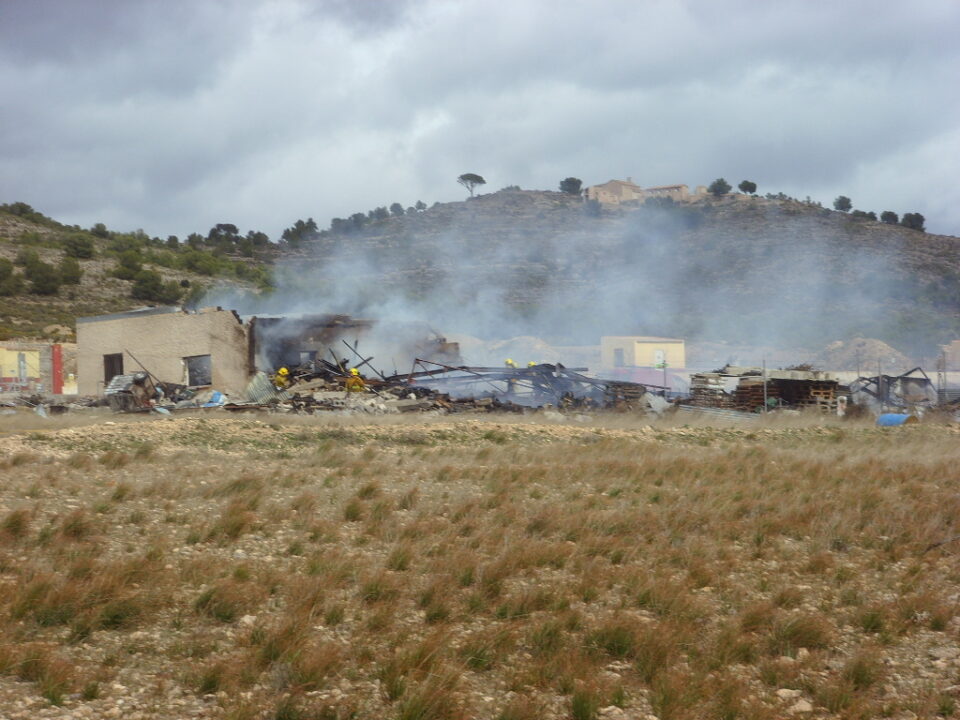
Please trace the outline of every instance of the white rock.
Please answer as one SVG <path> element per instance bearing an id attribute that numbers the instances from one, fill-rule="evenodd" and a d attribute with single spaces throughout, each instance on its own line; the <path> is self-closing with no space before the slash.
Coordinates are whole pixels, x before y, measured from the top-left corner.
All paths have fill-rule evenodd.
<path id="1" fill-rule="evenodd" d="M 607 720 L 622 720 L 626 718 L 626 713 L 620 708 L 612 705 L 603 708 L 599 710 L 599 716 Z"/>
<path id="2" fill-rule="evenodd" d="M 811 703 L 805 700 L 801 699 L 787 709 L 787 713 L 794 714 L 809 713 L 813 711 L 813 707 Z"/>
<path id="3" fill-rule="evenodd" d="M 253 626 L 256 622 L 258 616 L 252 615 L 245 615 L 240 618 L 239 623 L 244 626 Z"/>
<path id="4" fill-rule="evenodd" d="M 785 700 L 790 699 L 795 699 L 800 697 L 802 693 L 798 690 L 785 688 L 780 688 L 775 693 L 778 697 Z"/>

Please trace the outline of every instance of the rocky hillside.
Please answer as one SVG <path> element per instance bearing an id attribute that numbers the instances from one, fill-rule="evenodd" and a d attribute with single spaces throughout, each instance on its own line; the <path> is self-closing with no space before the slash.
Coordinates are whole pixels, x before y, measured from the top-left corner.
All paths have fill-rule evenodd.
<path id="1" fill-rule="evenodd" d="M 427 320 L 439 329 L 491 338 L 533 335 L 557 344 L 594 344 L 602 333 L 681 336 L 694 340 L 792 347 L 818 347 L 854 337 L 875 337 L 910 355 L 931 357 L 937 346 L 960 335 L 960 240 L 852 216 L 795 200 L 731 195 L 684 205 L 659 204 L 612 211 L 587 207 L 577 196 L 554 192 L 504 190 L 397 216 L 354 215 L 349 221 L 333 220 L 330 230 L 307 233 L 305 242 L 252 245 L 240 235 L 200 238 L 176 245 L 142 234 L 68 228 L 37 214 L 11 213 L 11 206 L 0 206 L 0 333 L 10 336 L 40 333 L 53 324 L 71 327 L 75 317 L 166 301 L 164 289 L 182 299 L 198 301 L 211 284 L 249 291 L 272 283 L 278 290 L 263 298 L 249 292 L 209 293 L 206 299 L 254 312 L 316 310 L 354 313 L 387 320 L 395 318 Z M 62 285 L 54 295 L 38 295 L 24 278 L 16 292 L 4 292 L 3 259 L 14 261 L 26 250 L 35 250 L 41 261 L 56 266 L 77 242 L 92 242 L 93 257 L 78 259 L 83 272 L 79 285 Z M 156 272 L 160 285 L 136 290 L 140 270 Z"/>
<path id="2" fill-rule="evenodd" d="M 101 226 L 88 230 L 63 225 L 42 215 L 23 203 L 0 205 L 0 340 L 18 337 L 40 337 L 69 340 L 75 332 L 75 318 L 125 310 L 146 305 L 196 301 L 212 286 L 223 285 L 253 289 L 267 277 L 263 256 L 272 253 L 272 247 L 246 258 L 232 247 L 225 251 L 214 246 L 177 244 L 150 237 L 140 231 L 133 233 L 112 232 Z"/>
<path id="3" fill-rule="evenodd" d="M 552 192 L 502 191 L 463 202 L 445 204 L 417 214 L 371 222 L 350 232 L 326 233 L 297 259 L 296 272 L 280 279 L 281 291 L 289 284 L 297 297 L 310 296 L 348 310 L 375 314 L 402 299 L 404 308 L 430 314 L 442 327 L 489 335 L 531 334 L 562 342 L 595 342 L 598 334 L 645 334 L 794 346 L 804 343 L 818 345 L 853 336 L 877 337 L 912 353 L 928 352 L 960 333 L 960 240 L 843 214 L 801 201 L 732 195 L 685 205 L 661 205 L 591 213 L 576 196 Z M 304 270 L 313 259 L 314 273 Z"/>

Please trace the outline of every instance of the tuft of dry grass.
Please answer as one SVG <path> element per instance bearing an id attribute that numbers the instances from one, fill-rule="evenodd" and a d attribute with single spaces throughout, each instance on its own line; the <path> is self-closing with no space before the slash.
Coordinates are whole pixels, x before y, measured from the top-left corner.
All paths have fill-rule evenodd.
<path id="1" fill-rule="evenodd" d="M 952 427 L 921 427 L 893 437 L 870 428 L 801 425 L 734 428 L 637 424 L 625 416 L 618 424 L 546 425 L 531 417 L 463 422 L 453 419 L 340 420 L 325 427 L 312 420 L 202 419 L 157 423 L 131 426 L 118 435 L 19 438 L 17 465 L 5 460 L 0 542 L 0 672 L 32 683 L 31 694 L 82 705 L 112 691 L 116 673 L 161 677 L 148 692 L 162 713 L 200 716 L 216 705 L 231 719 L 373 717 L 437 720 L 465 717 L 602 719 L 611 704 L 630 717 L 774 720 L 785 715 L 788 704 L 775 691 L 795 687 L 824 714 L 851 718 L 950 715 L 957 643 L 956 545 L 922 551 L 952 533 L 960 506 L 952 488 L 959 452 Z M 208 447 L 224 455 L 223 467 L 210 467 Z"/>

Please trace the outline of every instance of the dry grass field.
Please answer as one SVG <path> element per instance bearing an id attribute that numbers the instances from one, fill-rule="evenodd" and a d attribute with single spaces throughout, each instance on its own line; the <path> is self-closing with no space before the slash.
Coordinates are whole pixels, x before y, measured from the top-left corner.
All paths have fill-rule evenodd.
<path id="1" fill-rule="evenodd" d="M 212 416 L 168 419 L 31 420 L 33 429 L 5 417 L 0 432 L 0 718 L 137 718 L 497 720 L 656 718 L 916 718 L 956 716 L 960 686 L 960 541 L 926 549 L 960 533 L 960 432 L 955 426 L 927 425 L 881 430 L 866 425 L 814 424 L 720 427 L 603 421 L 556 425 L 529 419 L 306 420 Z"/>

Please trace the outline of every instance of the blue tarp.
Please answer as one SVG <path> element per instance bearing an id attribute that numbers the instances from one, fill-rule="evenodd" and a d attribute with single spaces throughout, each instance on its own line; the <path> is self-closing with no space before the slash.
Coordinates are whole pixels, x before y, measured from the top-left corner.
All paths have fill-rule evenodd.
<path id="1" fill-rule="evenodd" d="M 917 422 L 917 418 L 915 416 L 908 414 L 886 413 L 878 416 L 876 422 L 877 426 L 884 427 L 890 427 L 903 425 Z"/>

